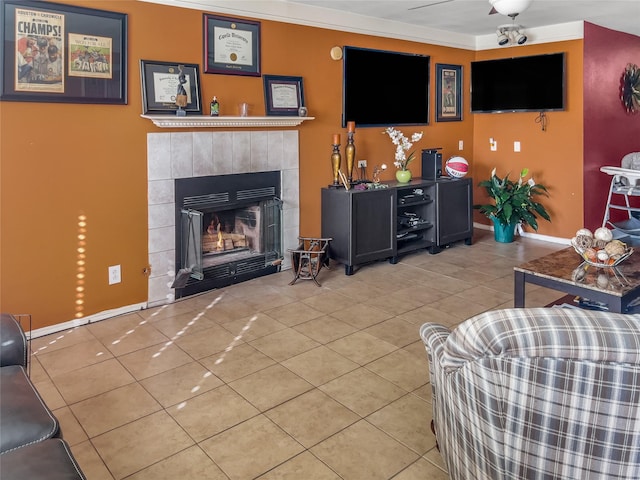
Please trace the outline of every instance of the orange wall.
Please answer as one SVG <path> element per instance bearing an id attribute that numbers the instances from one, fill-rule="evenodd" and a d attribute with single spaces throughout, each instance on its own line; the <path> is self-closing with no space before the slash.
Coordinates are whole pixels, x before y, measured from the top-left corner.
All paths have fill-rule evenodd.
<path id="1" fill-rule="evenodd" d="M 578 228 L 582 227 L 583 190 L 582 183 L 583 161 L 582 55 L 582 41 L 571 41 L 477 52 L 478 60 L 561 52 L 565 52 L 567 89 L 566 110 L 546 113 L 548 122 L 546 131 L 542 131 L 540 123 L 536 123 L 537 112 L 529 112 L 490 114 L 474 114 L 474 148 L 472 172 L 476 180 L 489 178 L 492 169 L 496 166 L 499 177 L 510 173 L 510 178 L 516 180 L 522 168 L 528 168 L 536 182 L 543 184 L 549 189 L 550 198 L 539 197 L 539 201 L 545 205 L 551 216 L 551 222 L 540 220 L 538 233 L 555 237 L 570 238 Z M 476 188 L 474 202 L 486 203 L 486 193 Z M 491 223 L 481 213 L 475 212 L 475 220 L 487 224 Z M 497 151 L 490 151 L 489 138 L 496 140 L 498 145 Z M 514 141 L 521 141 L 521 153 L 514 152 Z"/>
<path id="2" fill-rule="evenodd" d="M 146 301 L 147 279 L 142 272 L 147 263 L 146 133 L 162 131 L 141 117 L 139 59 L 202 64 L 202 12 L 127 0 L 117 1 L 84 0 L 65 3 L 128 13 L 128 101 L 126 106 L 0 102 L 1 167 L 0 174 L 0 311 L 32 314 L 35 329 Z M 494 167 L 525 165 L 535 171 L 537 179 L 551 186 L 553 223 L 541 226 L 540 233 L 570 237 L 574 218 L 582 218 L 581 168 L 576 159 L 581 157 L 580 42 L 519 49 L 517 54 L 564 50 L 569 52 L 569 111 L 550 114 L 549 132 L 541 133 L 532 114 L 470 115 L 466 96 L 463 122 L 437 123 L 433 121 L 422 128 L 426 134 L 415 148 L 442 147 L 444 159 L 457 153 L 458 140 L 464 140 L 465 150 L 460 153 L 470 161 L 475 181 Z M 320 189 L 331 182 L 330 149 L 332 134 L 345 131 L 340 128 L 342 62 L 330 60 L 329 51 L 334 45 L 351 45 L 431 55 L 433 79 L 436 63 L 463 64 L 464 91 L 469 92 L 469 65 L 477 54 L 469 51 L 262 20 L 262 74 L 302 75 L 309 115 L 317 118 L 300 126 L 301 235 L 320 234 Z M 204 105 L 216 94 L 221 101 L 221 115 L 234 115 L 237 102 L 246 101 L 253 105 L 253 115 L 264 115 L 262 78 L 200 73 Z M 369 173 L 376 163 L 392 163 L 394 148 L 380 128 L 358 128 L 356 133 L 357 159 L 368 159 Z M 493 136 L 504 146 L 516 139 L 522 142 L 523 152 L 516 156 L 503 150 L 488 153 L 488 136 Z M 122 264 L 122 283 L 108 286 L 107 266 Z M 375 92 L 371 100 L 383 105 L 394 100 L 392 92 Z M 86 245 L 79 245 L 79 216 L 86 216 Z M 478 57 L 504 56 L 507 50 L 477 53 Z M 79 266 L 79 247 L 85 248 L 86 264 Z M 410 166 L 415 176 L 420 174 L 419 161 Z M 394 169 L 390 169 L 382 179 L 392 179 Z M 436 85 L 432 82 L 431 93 L 434 99 Z M 406 127 L 405 134 L 418 130 Z"/>

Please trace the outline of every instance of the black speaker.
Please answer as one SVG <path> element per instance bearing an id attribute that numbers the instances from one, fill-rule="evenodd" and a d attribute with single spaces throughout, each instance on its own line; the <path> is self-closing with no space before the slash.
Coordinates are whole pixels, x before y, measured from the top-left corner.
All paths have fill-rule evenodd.
<path id="1" fill-rule="evenodd" d="M 422 174 L 421 178 L 431 180 L 435 180 L 442 176 L 442 154 L 437 151 L 437 149 L 424 149 L 422 152 Z"/>

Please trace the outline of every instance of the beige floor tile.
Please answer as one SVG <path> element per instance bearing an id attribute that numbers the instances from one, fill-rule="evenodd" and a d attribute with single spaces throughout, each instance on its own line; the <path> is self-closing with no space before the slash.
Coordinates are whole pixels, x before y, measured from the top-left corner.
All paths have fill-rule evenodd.
<path id="1" fill-rule="evenodd" d="M 439 323 L 446 326 L 454 325 L 460 322 L 460 318 L 439 310 L 429 305 L 424 306 L 397 316 L 396 319 L 401 319 L 418 327 L 418 331 L 421 325 L 427 322 Z"/>
<path id="2" fill-rule="evenodd" d="M 68 406 L 53 411 L 60 424 L 60 428 L 63 433 L 64 439 L 72 446 L 76 445 L 88 440 L 88 436 L 71 411 Z"/>
<path id="3" fill-rule="evenodd" d="M 136 379 L 141 380 L 189 363 L 194 359 L 177 346 L 173 344 L 164 344 L 143 349 L 120 357 L 119 360 Z"/>
<path id="4" fill-rule="evenodd" d="M 438 467 L 441 471 L 446 472 L 447 470 L 444 460 L 437 448 L 433 448 L 426 453 L 423 458 L 430 463 Z M 447 476 L 446 478 L 448 478 L 448 474 Z"/>
<path id="5" fill-rule="evenodd" d="M 365 419 L 421 456 L 436 445 L 436 440 L 430 429 L 430 421 L 432 417 L 432 406 L 428 403 L 414 395 L 409 394 L 402 397 L 370 415 Z"/>
<path id="6" fill-rule="evenodd" d="M 86 328 L 80 327 L 75 327 L 64 331 L 37 338 L 30 341 L 30 347 L 33 354 L 38 355 L 54 351 L 91 340 L 95 340 L 95 338 L 91 332 Z"/>
<path id="7" fill-rule="evenodd" d="M 168 413 L 172 416 L 193 439 L 199 442 L 258 414 L 258 410 L 229 387 L 225 385 L 192 398 L 168 409 Z"/>
<path id="8" fill-rule="evenodd" d="M 54 410 L 66 406 L 67 404 L 64 399 L 60 394 L 59 390 L 52 380 L 45 380 L 34 384 L 40 395 L 49 409 Z"/>
<path id="9" fill-rule="evenodd" d="M 341 480 L 339 476 L 309 452 L 304 452 L 289 460 L 258 478 L 260 480 L 299 480 L 303 479 L 314 480 Z"/>
<path id="10" fill-rule="evenodd" d="M 285 305 L 270 309 L 264 311 L 266 314 L 287 326 L 293 326 L 324 315 L 325 314 L 301 302 L 293 302 Z"/>
<path id="11" fill-rule="evenodd" d="M 124 334 L 126 332 L 148 323 L 146 319 L 137 312 L 135 312 L 88 324 L 87 328 L 96 338 L 101 339 L 105 337 L 112 337 Z M 163 310 L 162 306 L 159 310 Z"/>
<path id="12" fill-rule="evenodd" d="M 191 299 L 184 301 L 180 301 L 136 312 L 137 315 L 146 320 L 152 321 L 157 319 L 170 317 L 193 311 L 195 310 L 195 302 Z M 212 294 L 218 295 L 217 290 Z"/>
<path id="13" fill-rule="evenodd" d="M 115 356 L 120 356 L 144 348 L 160 344 L 166 343 L 169 339 L 154 327 L 149 324 L 144 324 L 124 332 L 102 337 L 100 340 L 111 352 Z"/>
<path id="14" fill-rule="evenodd" d="M 280 365 L 274 365 L 230 383 L 231 387 L 261 411 L 265 411 L 309 390 L 313 388 L 311 384 Z"/>
<path id="15" fill-rule="evenodd" d="M 67 347 L 49 352 L 38 354 L 38 360 L 51 378 L 86 366 L 99 363 L 113 357 L 109 350 L 98 340 L 94 339 L 71 345 Z"/>
<path id="16" fill-rule="evenodd" d="M 412 391 L 429 382 L 429 373 L 426 353 L 422 359 L 406 351 L 401 349 L 393 352 L 385 356 L 366 365 L 367 369 L 373 372 L 407 391 Z"/>
<path id="17" fill-rule="evenodd" d="M 256 372 L 277 363 L 272 359 L 248 344 L 240 344 L 227 351 L 223 352 L 201 359 L 199 362 L 207 368 L 223 381 L 228 383 Z"/>
<path id="18" fill-rule="evenodd" d="M 431 382 L 427 384 L 422 386 L 414 390 L 412 393 L 428 403 L 432 405 L 432 387 Z M 432 418 L 432 413 L 430 413 L 430 418 Z"/>
<path id="19" fill-rule="evenodd" d="M 193 362 L 140 381 L 141 385 L 164 407 L 167 407 L 189 399 L 219 386 L 224 383 L 207 369 L 197 362 Z"/>
<path id="20" fill-rule="evenodd" d="M 28 374 L 31 381 L 36 383 L 39 382 L 50 380 L 49 376 L 35 355 L 30 355 L 28 358 Z"/>
<path id="21" fill-rule="evenodd" d="M 379 323 L 390 318 L 391 314 L 374 306 L 364 303 L 357 303 L 340 310 L 334 312 L 330 315 L 358 329 L 362 329 Z"/>
<path id="22" fill-rule="evenodd" d="M 253 479 L 302 452 L 304 448 L 265 416 L 261 415 L 251 419 L 201 443 L 203 449 L 225 473 L 232 480 Z"/>
<path id="23" fill-rule="evenodd" d="M 275 423 L 304 446 L 309 448 L 339 431 L 361 419 L 358 415 L 343 406 L 324 393 L 317 390 L 313 390 L 291 400 L 265 413 Z"/>
<path id="24" fill-rule="evenodd" d="M 212 460 L 197 446 L 193 446 L 188 448 L 149 467 L 127 478 L 127 480 L 167 480 L 190 479 L 194 480 L 198 479 L 205 480 L 228 480 L 228 478 Z"/>
<path id="25" fill-rule="evenodd" d="M 465 291 L 463 295 L 466 300 L 472 302 L 482 305 L 488 308 L 493 308 L 497 305 L 508 301 L 513 300 L 513 291 L 507 292 L 502 292 L 494 288 L 492 283 L 490 288 L 486 286 L 477 286 Z"/>
<path id="26" fill-rule="evenodd" d="M 301 300 L 309 306 L 326 314 L 329 314 L 348 307 L 357 301 L 350 298 L 338 292 L 330 291 L 326 291 L 318 295 Z"/>
<path id="27" fill-rule="evenodd" d="M 416 454 L 364 420 L 360 421 L 317 445 L 310 450 L 313 454 L 334 470 L 345 480 L 366 480 L 389 479 L 419 458 Z"/>
<path id="28" fill-rule="evenodd" d="M 168 338 L 174 340 L 179 337 L 201 331 L 213 327 L 217 323 L 207 317 L 205 312 L 197 310 L 169 317 L 151 320 L 149 323 Z"/>
<path id="29" fill-rule="evenodd" d="M 406 391 L 377 375 L 364 368 L 361 368 L 344 375 L 317 388 L 358 414 L 364 417 L 406 394 Z"/>
<path id="30" fill-rule="evenodd" d="M 362 303 L 366 303 L 371 299 L 388 293 L 389 291 L 382 286 L 376 286 L 369 283 L 358 280 L 358 277 L 350 276 L 345 276 L 341 268 L 340 278 L 345 280 L 343 283 L 338 284 L 334 290 L 347 297 L 352 299 L 352 304 Z"/>
<path id="31" fill-rule="evenodd" d="M 109 471 L 90 441 L 86 441 L 71 447 L 72 453 L 77 462 L 87 479 L 94 480 L 114 480 L 114 478 Z"/>
<path id="32" fill-rule="evenodd" d="M 83 428 L 91 438 L 155 412 L 162 408 L 139 384 L 133 383 L 77 403 L 71 406 L 71 410 Z M 100 415 L 95 414 L 100 411 Z"/>
<path id="33" fill-rule="evenodd" d="M 295 373 L 310 383 L 316 386 L 323 384 L 352 370 L 359 368 L 358 364 L 348 359 L 328 348 L 324 346 L 320 346 L 282 362 L 282 365 Z"/>
<path id="34" fill-rule="evenodd" d="M 364 332 L 356 332 L 345 337 L 338 339 L 326 345 L 326 346 L 347 358 L 361 365 L 363 365 L 383 356 L 397 349 L 396 346 L 384 341 Z"/>
<path id="35" fill-rule="evenodd" d="M 128 384 L 135 382 L 135 378 L 126 370 L 118 360 L 112 358 L 99 364 L 89 366 L 76 370 L 62 374 L 55 378 L 56 386 L 67 403 L 72 404 Z"/>
<path id="36" fill-rule="evenodd" d="M 392 315 L 398 315 L 414 309 L 423 306 L 423 302 L 419 300 L 410 298 L 398 291 L 392 293 L 374 298 L 370 300 L 370 304 Z"/>
<path id="37" fill-rule="evenodd" d="M 462 292 L 475 286 L 474 282 L 462 280 L 441 272 L 447 272 L 443 270 L 439 273 L 433 273 L 424 276 L 424 277 L 421 281 L 422 285 L 430 289 L 452 294 L 458 292 Z"/>
<path id="38" fill-rule="evenodd" d="M 210 328 L 180 336 L 175 339 L 175 344 L 195 359 L 203 358 L 222 351 L 231 346 L 236 345 L 239 341 L 229 331 L 218 325 L 215 325 Z"/>
<path id="39" fill-rule="evenodd" d="M 419 332 L 419 327 L 396 317 L 372 326 L 364 330 L 365 332 L 394 345 L 398 347 L 403 347 L 420 339 Z"/>
<path id="40" fill-rule="evenodd" d="M 248 342 L 276 332 L 287 327 L 283 324 L 263 313 L 258 312 L 249 316 L 221 324 L 224 328 L 237 338 L 237 342 L 242 341 Z"/>
<path id="41" fill-rule="evenodd" d="M 100 456 L 114 476 L 116 480 L 122 479 L 181 451 L 188 447 L 193 445 L 193 441 L 166 412 L 160 411 L 93 438 L 92 442 Z"/>
<path id="42" fill-rule="evenodd" d="M 462 295 L 452 295 L 430 305 L 432 307 L 457 317 L 461 320 L 467 319 L 484 311 L 488 310 L 488 307 L 469 301 Z"/>
<path id="43" fill-rule="evenodd" d="M 394 480 L 422 480 L 426 479 L 433 480 L 448 480 L 449 478 L 448 474 L 431 463 L 423 459 L 419 459 L 404 470 L 394 477 Z"/>
<path id="44" fill-rule="evenodd" d="M 291 328 L 287 328 L 250 342 L 250 345 L 270 357 L 279 362 L 300 354 L 321 345 L 319 343 Z"/>
<path id="45" fill-rule="evenodd" d="M 356 328 L 331 316 L 324 316 L 311 320 L 293 327 L 297 331 L 298 331 L 322 344 L 328 343 L 357 331 Z"/>

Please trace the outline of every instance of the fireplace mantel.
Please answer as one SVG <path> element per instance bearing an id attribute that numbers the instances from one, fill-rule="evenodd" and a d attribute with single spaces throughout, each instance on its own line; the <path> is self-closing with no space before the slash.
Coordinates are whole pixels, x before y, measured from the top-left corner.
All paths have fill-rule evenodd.
<path id="1" fill-rule="evenodd" d="M 249 127 L 292 127 L 300 125 L 303 121 L 312 120 L 316 117 L 282 116 L 268 116 L 264 117 L 254 116 L 241 117 L 237 116 L 192 116 L 178 117 L 174 115 L 143 115 L 140 117 L 151 120 L 157 126 L 161 128 L 207 128 L 224 127 L 228 128 Z"/>

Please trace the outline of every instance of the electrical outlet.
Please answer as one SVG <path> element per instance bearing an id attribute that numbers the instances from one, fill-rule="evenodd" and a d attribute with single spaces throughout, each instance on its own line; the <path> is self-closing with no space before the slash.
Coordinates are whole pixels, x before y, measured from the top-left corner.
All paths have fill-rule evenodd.
<path id="1" fill-rule="evenodd" d="M 109 285 L 111 285 L 116 284 L 121 282 L 121 267 L 120 265 L 116 265 L 114 266 L 110 266 L 108 267 L 109 277 Z"/>
<path id="2" fill-rule="evenodd" d="M 494 138 L 491 138 L 489 139 L 490 143 L 490 150 L 493 151 L 497 151 L 497 141 L 494 140 Z"/>
<path id="3" fill-rule="evenodd" d="M 520 152 L 521 150 L 521 145 L 519 141 L 514 141 L 514 152 Z"/>
<path id="4" fill-rule="evenodd" d="M 358 163 L 358 168 L 366 168 L 367 166 L 367 161 L 365 160 L 359 160 Z"/>

